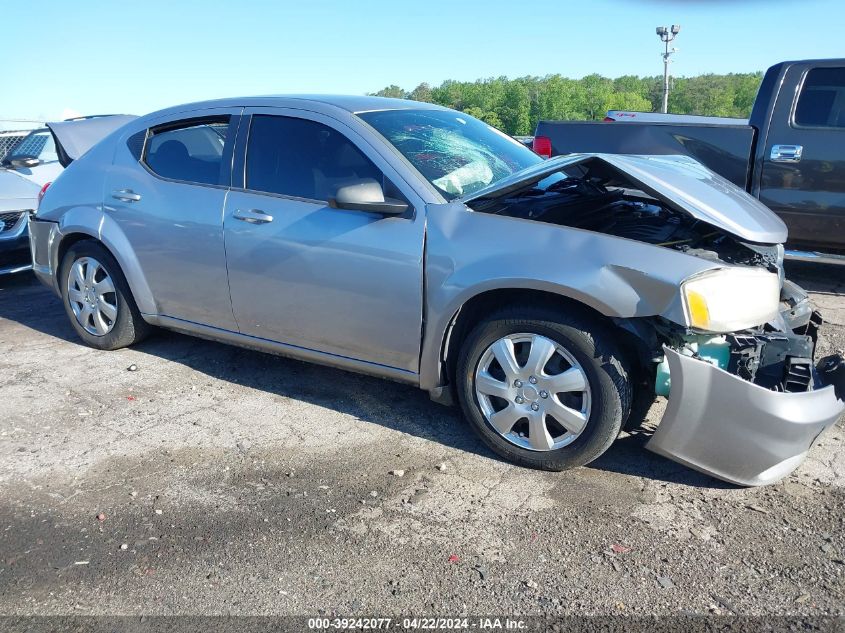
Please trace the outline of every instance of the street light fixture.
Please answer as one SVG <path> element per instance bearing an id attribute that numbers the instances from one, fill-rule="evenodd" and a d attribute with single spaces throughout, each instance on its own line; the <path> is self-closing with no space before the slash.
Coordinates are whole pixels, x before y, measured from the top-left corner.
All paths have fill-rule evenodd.
<path id="1" fill-rule="evenodd" d="M 669 43 L 673 41 L 680 31 L 680 25 L 673 25 L 669 28 L 662 26 L 656 27 L 656 33 L 665 44 L 665 51 L 661 54 L 664 61 L 663 101 L 662 108 L 662 113 L 668 113 L 669 82 L 669 64 L 671 63 L 670 56 L 679 49 L 673 48 L 670 51 Z"/>

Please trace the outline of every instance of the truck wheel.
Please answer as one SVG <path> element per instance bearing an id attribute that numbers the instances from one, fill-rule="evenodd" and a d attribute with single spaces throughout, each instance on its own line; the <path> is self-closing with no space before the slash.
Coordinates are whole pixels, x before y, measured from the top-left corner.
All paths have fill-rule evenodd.
<path id="1" fill-rule="evenodd" d="M 581 313 L 562 314 L 546 309 L 520 309 L 499 312 L 477 325 L 462 344 L 456 375 L 458 396 L 464 413 L 487 446 L 506 459 L 522 466 L 557 471 L 584 465 L 604 453 L 617 436 L 631 406 L 631 389 L 624 357 L 607 329 Z"/>
<path id="2" fill-rule="evenodd" d="M 119 265 L 109 252 L 100 244 L 92 240 L 84 240 L 71 246 L 63 258 L 60 268 L 59 280 L 64 306 L 72 325 L 81 339 L 91 347 L 104 350 L 113 350 L 135 344 L 147 336 L 152 328 L 141 317 Z"/>

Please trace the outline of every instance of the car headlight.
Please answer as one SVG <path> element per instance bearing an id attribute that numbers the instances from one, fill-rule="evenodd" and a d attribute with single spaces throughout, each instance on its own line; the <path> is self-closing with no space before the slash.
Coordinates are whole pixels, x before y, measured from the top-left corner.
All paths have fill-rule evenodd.
<path id="1" fill-rule="evenodd" d="M 780 281 L 778 275 L 762 269 L 734 267 L 708 272 L 682 282 L 681 291 L 687 324 L 693 328 L 710 332 L 724 333 L 737 331 L 766 323 L 777 315 L 780 307 Z"/>

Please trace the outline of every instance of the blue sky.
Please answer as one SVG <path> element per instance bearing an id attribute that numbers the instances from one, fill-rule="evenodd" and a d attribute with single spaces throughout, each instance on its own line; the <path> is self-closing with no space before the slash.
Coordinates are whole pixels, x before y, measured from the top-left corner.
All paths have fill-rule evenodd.
<path id="1" fill-rule="evenodd" d="M 679 75 L 761 70 L 783 59 L 845 56 L 843 0 L 667 0 L 445 1 L 441 0 L 407 1 L 161 0 L 0 0 L 0 22 L 3 26 L 3 53 L 0 59 L 0 118 L 58 118 L 67 108 L 83 113 L 123 112 L 141 114 L 169 105 L 214 97 L 292 92 L 367 93 L 395 83 L 409 90 L 423 81 L 435 85 L 446 79 L 472 80 L 485 77 L 560 74 L 576 78 L 595 72 L 610 76 L 662 73 L 661 44 L 654 32 L 655 25 L 682 24 L 672 71 Z"/>

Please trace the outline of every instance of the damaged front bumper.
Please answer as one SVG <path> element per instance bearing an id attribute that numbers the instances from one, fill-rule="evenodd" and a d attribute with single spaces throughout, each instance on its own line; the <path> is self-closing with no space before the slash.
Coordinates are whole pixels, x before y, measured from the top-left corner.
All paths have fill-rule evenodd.
<path id="1" fill-rule="evenodd" d="M 661 455 L 722 480 L 745 486 L 765 485 L 781 479 L 801 464 L 816 439 L 836 422 L 845 409 L 845 361 L 839 356 L 825 358 L 818 364 L 816 389 L 792 393 L 767 389 L 743 379 L 707 362 L 664 347 L 672 381 L 667 410 L 647 448 Z"/>

